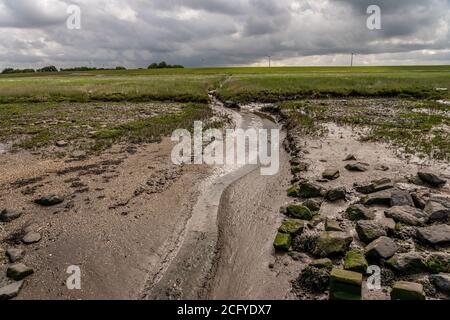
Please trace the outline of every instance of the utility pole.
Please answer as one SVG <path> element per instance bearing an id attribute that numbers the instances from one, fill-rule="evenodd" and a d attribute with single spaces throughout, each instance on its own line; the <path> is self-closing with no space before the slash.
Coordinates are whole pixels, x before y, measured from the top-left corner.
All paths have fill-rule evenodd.
<path id="1" fill-rule="evenodd" d="M 270 55 L 268 56 L 269 62 L 269 68 L 271 68 L 271 56 Z"/>
<path id="2" fill-rule="evenodd" d="M 351 54 L 351 67 L 353 67 L 353 63 L 355 54 L 353 51 Z"/>

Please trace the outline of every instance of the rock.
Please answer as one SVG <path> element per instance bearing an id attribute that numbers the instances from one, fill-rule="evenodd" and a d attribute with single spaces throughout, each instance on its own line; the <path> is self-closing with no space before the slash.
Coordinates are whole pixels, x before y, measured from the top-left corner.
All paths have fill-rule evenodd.
<path id="1" fill-rule="evenodd" d="M 364 221 L 359 221 L 356 225 L 356 231 L 360 240 L 365 243 L 368 244 L 372 242 L 380 237 L 385 236 L 387 236 L 387 234 L 383 226 L 382 226 L 378 223 L 374 221 L 368 221 L 362 220 Z"/>
<path id="2" fill-rule="evenodd" d="M 288 253 L 291 258 L 295 261 L 299 261 L 303 263 L 308 263 L 310 259 L 308 255 L 307 254 L 294 251 L 292 251 Z"/>
<path id="3" fill-rule="evenodd" d="M 22 238 L 22 242 L 27 245 L 37 243 L 41 241 L 41 236 L 39 233 L 35 232 L 29 232 Z"/>
<path id="4" fill-rule="evenodd" d="M 365 164 L 358 162 L 359 163 L 349 164 L 344 167 L 349 171 L 356 172 L 364 172 L 368 171 L 369 167 L 367 164 Z"/>
<path id="5" fill-rule="evenodd" d="M 296 285 L 302 289 L 312 293 L 322 293 L 326 291 L 328 287 L 330 280 L 330 269 L 326 268 L 318 268 L 310 265 L 305 268 L 301 273 L 296 281 Z"/>
<path id="6" fill-rule="evenodd" d="M 323 258 L 325 259 L 318 259 L 311 262 L 310 266 L 312 267 L 319 268 L 319 269 L 323 268 L 331 270 L 333 266 L 333 264 L 331 260 L 327 258 Z"/>
<path id="7" fill-rule="evenodd" d="M 388 266 L 399 274 L 417 274 L 423 272 L 426 268 L 424 261 L 424 255 L 417 252 L 408 252 L 410 253 L 397 254 L 385 262 Z"/>
<path id="8" fill-rule="evenodd" d="M 411 197 L 412 197 L 414 204 L 415 207 L 419 209 L 424 210 L 426 206 L 426 202 L 423 198 L 422 196 L 417 193 L 413 192 L 412 194 L 411 192 Z"/>
<path id="9" fill-rule="evenodd" d="M 230 100 L 228 100 L 224 102 L 224 107 L 226 108 L 235 109 L 239 110 L 240 108 L 239 104 L 237 102 Z"/>
<path id="10" fill-rule="evenodd" d="M 19 293 L 23 285 L 23 281 L 18 281 L 0 288 L 0 301 L 5 300 L 9 300 L 15 298 Z"/>
<path id="11" fill-rule="evenodd" d="M 335 180 L 339 178 L 340 176 L 340 171 L 337 169 L 327 169 L 322 173 L 322 177 L 325 179 L 330 180 Z"/>
<path id="12" fill-rule="evenodd" d="M 312 183 L 308 182 L 306 182 L 299 185 L 299 196 L 305 198 L 312 198 L 323 197 L 324 193 L 325 193 L 323 188 L 319 185 Z"/>
<path id="13" fill-rule="evenodd" d="M 389 209 L 384 212 L 386 217 L 394 219 L 394 221 L 407 225 L 412 226 L 424 226 L 425 222 L 428 217 L 426 213 L 414 207 L 406 206 L 399 207 L 394 207 Z"/>
<path id="14" fill-rule="evenodd" d="M 289 205 L 287 208 L 287 215 L 297 219 L 311 221 L 314 216 L 310 209 L 309 210 L 306 206 L 300 205 Z"/>
<path id="15" fill-rule="evenodd" d="M 87 157 L 87 153 L 84 151 L 79 150 L 74 152 L 73 151 L 72 156 L 73 158 L 81 160 L 86 158 Z"/>
<path id="16" fill-rule="evenodd" d="M 313 251 L 312 253 L 316 256 L 326 258 L 324 257 L 329 257 L 343 255 L 345 254 L 353 240 L 352 236 L 342 232 L 322 232 L 316 240 Z"/>
<path id="17" fill-rule="evenodd" d="M 293 186 L 287 190 L 287 193 L 289 197 L 300 197 L 299 192 L 299 186 Z"/>
<path id="18" fill-rule="evenodd" d="M 424 210 L 428 215 L 428 223 L 432 223 L 437 222 L 447 223 L 449 221 L 450 213 L 450 208 L 449 208 L 445 206 L 441 203 L 436 201 L 430 200 L 426 205 L 424 209 Z"/>
<path id="19" fill-rule="evenodd" d="M 416 235 L 417 239 L 427 244 L 436 245 L 446 245 L 450 243 L 450 225 L 442 224 L 444 225 L 434 225 L 429 227 L 419 228 L 417 229 L 417 233 Z"/>
<path id="20" fill-rule="evenodd" d="M 374 241 L 366 247 L 366 256 L 368 260 L 373 261 L 377 261 L 381 259 L 388 259 L 392 257 L 399 249 L 397 244 L 391 239 L 387 237 L 383 236 Z"/>
<path id="21" fill-rule="evenodd" d="M 392 189 L 394 186 L 391 180 L 392 179 L 384 178 L 386 179 L 377 180 L 370 182 L 372 183 L 366 184 L 355 184 L 354 186 L 356 191 L 360 193 L 366 194 L 370 194 L 385 190 Z"/>
<path id="22" fill-rule="evenodd" d="M 22 214 L 22 213 L 15 210 L 9 209 L 5 209 L 1 211 L 0 216 L 0 222 L 10 222 L 19 218 Z"/>
<path id="23" fill-rule="evenodd" d="M 55 144 L 56 146 L 62 148 L 68 146 L 68 142 L 67 142 L 63 140 L 59 140 L 61 141 L 57 141 Z"/>
<path id="24" fill-rule="evenodd" d="M 361 220 L 371 220 L 375 219 L 376 216 L 373 210 L 369 209 L 362 205 L 358 204 L 349 207 L 346 211 L 346 213 L 350 220 L 354 221 Z"/>
<path id="25" fill-rule="evenodd" d="M 43 206 L 53 206 L 61 203 L 64 202 L 64 197 L 56 195 L 48 195 L 50 196 L 45 196 L 41 198 L 35 200 L 35 203 L 40 205 Z"/>
<path id="26" fill-rule="evenodd" d="M 303 220 L 293 219 L 287 219 L 282 225 L 279 229 L 279 232 L 293 235 L 297 235 L 302 233 L 304 229 L 304 222 Z"/>
<path id="27" fill-rule="evenodd" d="M 336 231 L 341 232 L 343 231 L 338 221 L 330 219 L 326 219 L 325 228 L 326 231 Z"/>
<path id="28" fill-rule="evenodd" d="M 448 181 L 443 178 L 432 172 L 428 171 L 419 171 L 418 173 L 418 177 L 424 182 L 428 184 L 433 187 L 437 187 L 438 188 L 444 186 L 447 182 Z"/>
<path id="29" fill-rule="evenodd" d="M 422 284 L 403 281 L 400 281 L 395 283 L 392 289 L 391 294 L 391 300 L 425 300 L 425 296 Z"/>
<path id="30" fill-rule="evenodd" d="M 392 207 L 399 206 L 409 206 L 414 207 L 414 202 L 409 192 L 397 190 L 396 190 L 391 193 L 391 205 Z"/>
<path id="31" fill-rule="evenodd" d="M 301 163 L 297 165 L 292 167 L 291 169 L 291 173 L 294 175 L 295 175 L 302 172 L 306 172 L 308 169 L 309 165 L 305 163 Z"/>
<path id="32" fill-rule="evenodd" d="M 446 294 L 450 294 L 450 274 L 446 273 L 441 273 L 436 275 L 432 275 L 430 278 L 431 281 L 437 289 L 439 291 Z"/>
<path id="33" fill-rule="evenodd" d="M 444 273 L 450 273 L 450 254 L 446 253 L 433 253 L 428 256 L 428 257 L 425 262 L 426 267 L 428 268 L 429 272 L 433 274 Z"/>
<path id="34" fill-rule="evenodd" d="M 21 249 L 11 248 L 6 251 L 6 255 L 11 263 L 14 263 L 23 259 L 25 255 L 25 251 Z"/>
<path id="35" fill-rule="evenodd" d="M 350 154 L 346 156 L 343 161 L 356 161 L 357 159 L 355 155 L 351 154 Z"/>
<path id="36" fill-rule="evenodd" d="M 309 199 L 304 202 L 303 201 L 303 205 L 309 209 L 313 212 L 317 212 L 320 211 L 322 205 L 322 201 L 317 200 L 313 199 Z"/>
<path id="37" fill-rule="evenodd" d="M 375 170 L 379 171 L 383 171 L 385 172 L 390 170 L 390 168 L 388 166 L 384 165 L 377 165 L 375 168 Z"/>
<path id="38" fill-rule="evenodd" d="M 362 300 L 362 282 L 363 278 L 361 273 L 352 272 L 340 269 L 333 269 L 330 276 L 330 300 Z"/>
<path id="39" fill-rule="evenodd" d="M 391 205 L 391 193 L 392 192 L 384 190 L 386 191 L 382 191 L 371 194 L 366 197 L 362 199 L 362 203 L 367 206 L 378 205 L 386 206 L 390 207 Z"/>
<path id="40" fill-rule="evenodd" d="M 332 202 L 340 200 L 345 200 L 346 198 L 346 189 L 343 187 L 339 187 L 328 191 L 326 195 L 327 200 L 331 201 Z"/>
<path id="41" fill-rule="evenodd" d="M 358 272 L 364 274 L 366 273 L 368 267 L 368 263 L 364 255 L 361 251 L 357 250 L 350 250 L 346 255 L 344 262 L 344 269 L 350 271 Z"/>
<path id="42" fill-rule="evenodd" d="M 391 218 L 381 218 L 378 222 L 387 230 L 388 234 L 391 234 L 395 232 L 396 230 L 396 222 Z"/>
<path id="43" fill-rule="evenodd" d="M 34 272 L 32 268 L 27 267 L 24 263 L 19 263 L 9 266 L 7 270 L 7 276 L 12 279 L 18 281 L 22 280 L 30 275 Z"/>
<path id="44" fill-rule="evenodd" d="M 274 242 L 274 248 L 278 251 L 289 251 L 290 248 L 292 243 L 292 236 L 289 234 L 279 232 L 276 237 L 276 238 Z"/>

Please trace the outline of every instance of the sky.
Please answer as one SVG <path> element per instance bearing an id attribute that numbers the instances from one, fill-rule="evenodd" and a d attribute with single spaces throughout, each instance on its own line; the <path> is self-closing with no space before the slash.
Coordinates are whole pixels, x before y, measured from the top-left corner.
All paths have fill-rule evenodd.
<path id="1" fill-rule="evenodd" d="M 192 67 L 221 66 L 266 66 L 270 55 L 274 66 L 306 65 L 310 66 L 349 65 L 351 52 L 356 52 L 355 65 L 450 64 L 450 0 L 0 0 L 0 69 L 8 67 L 23 68 L 53 65 L 60 67 L 87 66 L 105 67 L 124 66 L 129 68 L 146 67 L 152 62 L 164 60 L 172 64 L 181 64 Z M 377 5 L 381 11 L 381 30 L 370 30 L 367 26 L 367 20 L 372 16 L 366 12 L 369 5 Z M 67 28 L 67 20 L 75 21 L 67 9 L 75 4 L 80 9 L 80 29 Z"/>

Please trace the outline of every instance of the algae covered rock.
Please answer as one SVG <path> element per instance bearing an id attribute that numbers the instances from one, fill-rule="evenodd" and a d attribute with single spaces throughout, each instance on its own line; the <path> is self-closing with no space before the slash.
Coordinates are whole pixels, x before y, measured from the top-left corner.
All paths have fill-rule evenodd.
<path id="1" fill-rule="evenodd" d="M 331 259 L 325 258 L 323 259 L 319 259 L 315 260 L 310 263 L 310 266 L 318 268 L 325 268 L 331 270 L 333 266 L 333 261 L 332 263 Z"/>
<path id="2" fill-rule="evenodd" d="M 395 283 L 392 289 L 391 294 L 391 300 L 426 300 L 425 295 L 423 285 L 418 283 L 408 282 L 404 281 L 400 281 Z"/>
<path id="3" fill-rule="evenodd" d="M 295 235 L 301 234 L 304 228 L 304 222 L 303 220 L 295 219 L 287 219 L 282 225 L 279 229 L 279 232 L 288 234 Z"/>
<path id="4" fill-rule="evenodd" d="M 368 263 L 364 255 L 364 253 L 358 250 L 350 250 L 346 255 L 344 262 L 344 269 L 350 271 L 357 272 L 365 274 L 367 270 L 368 266 Z"/>
<path id="5" fill-rule="evenodd" d="M 386 232 L 384 227 L 378 223 L 374 221 L 368 221 L 362 220 L 364 221 L 359 221 L 356 226 L 356 231 L 361 241 L 367 244 L 368 244 L 382 236 L 387 236 L 387 232 Z"/>
<path id="6" fill-rule="evenodd" d="M 333 269 L 330 276 L 330 300 L 362 300 L 362 283 L 363 277 L 361 273 L 353 272 L 340 269 Z"/>
<path id="7" fill-rule="evenodd" d="M 307 198 L 312 198 L 323 197 L 325 193 L 324 189 L 319 185 L 313 183 L 307 182 L 306 182 L 299 185 L 299 191 L 298 193 L 300 197 Z"/>
<path id="8" fill-rule="evenodd" d="M 305 268 L 301 273 L 296 281 L 297 285 L 302 289 L 309 292 L 314 293 L 321 293 L 325 292 L 328 288 L 330 280 L 330 269 L 326 268 L 321 268 L 310 265 Z"/>
<path id="9" fill-rule="evenodd" d="M 352 236 L 347 234 L 343 232 L 322 232 L 316 239 L 313 251 L 312 253 L 316 256 L 326 258 L 324 257 L 329 257 L 343 255 L 346 253 L 349 247 L 353 240 Z"/>
<path id="10" fill-rule="evenodd" d="M 310 209 L 303 205 L 289 205 L 286 211 L 288 216 L 290 216 L 297 219 L 311 221 L 314 216 L 313 211 L 312 213 Z"/>
<path id="11" fill-rule="evenodd" d="M 433 253 L 426 259 L 425 264 L 429 272 L 433 274 L 444 273 L 450 273 L 450 254 L 446 253 Z"/>
<path id="12" fill-rule="evenodd" d="M 386 263 L 389 267 L 395 271 L 400 274 L 415 274 L 420 273 L 426 269 L 424 261 L 424 255 L 417 252 L 408 252 L 410 253 L 397 254 L 393 256 L 393 257 L 386 261 Z"/>
<path id="13" fill-rule="evenodd" d="M 274 242 L 274 248 L 278 251 L 289 251 L 290 248 L 292 243 L 292 237 L 290 234 L 284 233 L 279 232 L 276 237 L 276 238 Z"/>
<path id="14" fill-rule="evenodd" d="M 349 219 L 353 221 L 364 220 L 371 220 L 375 219 L 376 216 L 373 210 L 365 207 L 364 205 L 357 204 L 349 207 L 346 211 L 346 213 Z"/>

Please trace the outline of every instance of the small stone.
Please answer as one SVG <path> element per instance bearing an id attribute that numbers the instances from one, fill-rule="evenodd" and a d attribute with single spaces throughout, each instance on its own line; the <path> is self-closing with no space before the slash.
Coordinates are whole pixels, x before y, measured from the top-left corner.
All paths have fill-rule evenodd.
<path id="1" fill-rule="evenodd" d="M 430 278 L 435 287 L 441 292 L 443 293 L 450 294 L 450 274 L 446 273 L 447 274 L 441 273 L 440 274 L 434 275 L 433 274 Z"/>
<path id="2" fill-rule="evenodd" d="M 388 166 L 384 165 L 377 165 L 375 168 L 375 170 L 379 171 L 383 171 L 385 172 L 390 170 L 390 168 Z"/>
<path id="3" fill-rule="evenodd" d="M 388 259 L 392 257 L 399 249 L 397 244 L 391 239 L 387 237 L 383 236 L 374 241 L 366 247 L 366 256 L 369 261 L 375 260 L 374 261 L 382 259 Z"/>
<path id="4" fill-rule="evenodd" d="M 289 234 L 279 232 L 276 237 L 275 241 L 274 242 L 274 248 L 278 251 L 285 251 L 285 252 L 289 251 L 290 248 L 292 243 L 292 236 Z"/>
<path id="5" fill-rule="evenodd" d="M 23 243 L 28 245 L 40 242 L 41 241 L 41 237 L 40 233 L 34 232 L 29 232 L 23 237 L 22 241 Z"/>
<path id="6" fill-rule="evenodd" d="M 18 281 L 0 288 L 0 300 L 9 300 L 15 298 L 19 293 L 23 285 L 23 281 Z"/>
<path id="7" fill-rule="evenodd" d="M 292 198 L 300 197 L 299 193 L 300 189 L 299 191 L 299 186 L 293 186 L 287 190 L 287 193 L 289 197 L 294 197 Z"/>
<path id="8" fill-rule="evenodd" d="M 430 256 L 426 259 L 425 263 L 430 273 L 434 274 L 443 273 L 450 273 L 450 254 L 446 253 L 433 253 L 429 255 Z"/>
<path id="9" fill-rule="evenodd" d="M 299 185 L 299 196 L 305 198 L 313 198 L 322 197 L 325 193 L 323 188 L 319 185 L 312 183 L 308 182 L 306 182 Z"/>
<path id="10" fill-rule="evenodd" d="M 57 141 L 55 144 L 56 146 L 62 148 L 68 146 L 68 142 L 67 142 L 63 140 L 59 140 L 61 141 Z"/>
<path id="11" fill-rule="evenodd" d="M 422 284 L 403 281 L 400 281 L 395 283 L 391 292 L 391 300 L 426 300 Z"/>
<path id="12" fill-rule="evenodd" d="M 11 248 L 6 251 L 6 255 L 11 263 L 14 263 L 23 259 L 25 255 L 25 251 L 21 249 Z"/>
<path id="13" fill-rule="evenodd" d="M 331 260 L 327 258 L 323 258 L 325 259 L 318 259 L 311 262 L 310 266 L 321 269 L 323 268 L 331 270 L 333 266 L 333 264 Z"/>
<path id="14" fill-rule="evenodd" d="M 420 273 L 426 269 L 424 262 L 424 256 L 417 252 L 408 252 L 410 253 L 398 254 L 394 255 L 393 257 L 386 261 L 386 264 L 395 271 L 400 274 L 416 274 Z"/>
<path id="15" fill-rule="evenodd" d="M 344 269 L 349 271 L 358 272 L 364 274 L 366 273 L 368 267 L 368 263 L 364 255 L 361 251 L 357 250 L 350 250 L 347 254 L 344 261 Z"/>
<path id="16" fill-rule="evenodd" d="M 340 269 L 333 269 L 331 273 L 330 280 L 330 300 L 362 300 L 362 282 L 363 278 L 361 273 L 352 272 Z"/>
<path id="17" fill-rule="evenodd" d="M 356 231 L 360 240 L 365 243 L 368 244 L 372 242 L 380 237 L 385 236 L 387 236 L 387 234 L 383 226 L 382 226 L 378 223 L 374 221 L 368 221 L 362 220 L 364 221 L 359 221 L 356 226 Z"/>
<path id="18" fill-rule="evenodd" d="M 330 232 L 322 232 L 316 240 L 312 253 L 316 256 L 324 258 L 329 257 L 343 255 L 346 253 L 349 247 L 353 240 L 353 237 L 343 232 Z"/>
<path id="19" fill-rule="evenodd" d="M 413 226 L 424 226 L 425 222 L 428 217 L 426 213 L 414 207 L 408 206 L 403 206 L 399 207 L 394 207 L 389 209 L 385 211 L 385 216 L 393 219 L 397 222 L 402 223 L 406 225 Z"/>
<path id="20" fill-rule="evenodd" d="M 321 201 L 314 199 L 309 199 L 304 202 L 303 203 L 304 207 L 305 206 L 313 212 L 317 212 L 320 211 L 322 205 L 322 201 Z"/>
<path id="21" fill-rule="evenodd" d="M 326 197 L 328 201 L 334 202 L 340 200 L 345 200 L 346 198 L 346 189 L 343 187 L 337 187 L 339 188 L 335 188 L 327 192 Z"/>
<path id="22" fill-rule="evenodd" d="M 421 241 L 427 244 L 436 245 L 445 245 L 450 243 L 450 225 L 442 224 L 444 225 L 434 225 L 429 227 L 419 228 L 417 230 L 417 238 Z"/>
<path id="23" fill-rule="evenodd" d="M 304 229 L 304 222 L 303 220 L 293 219 L 287 219 L 282 225 L 279 229 L 279 232 L 294 235 L 294 236 L 302 233 Z"/>
<path id="24" fill-rule="evenodd" d="M 340 176 L 340 171 L 337 169 L 327 169 L 322 173 L 322 177 L 325 179 L 330 180 L 335 180 L 339 178 Z"/>
<path id="25" fill-rule="evenodd" d="M 310 209 L 309 210 L 306 206 L 300 205 L 289 205 L 287 208 L 287 215 L 297 219 L 311 221 L 314 216 Z"/>
<path id="26" fill-rule="evenodd" d="M 447 223 L 449 221 L 450 213 L 450 208 L 449 208 L 445 206 L 440 202 L 430 200 L 426 205 L 424 209 L 424 210 L 428 215 L 428 223 L 432 223 L 437 222 Z"/>
<path id="27" fill-rule="evenodd" d="M 409 206 L 414 207 L 414 202 L 409 192 L 397 190 L 396 190 L 391 193 L 391 205 L 392 207 L 399 206 Z"/>
<path id="28" fill-rule="evenodd" d="M 1 211 L 0 216 L 0 222 L 10 222 L 19 218 L 22 214 L 22 213 L 15 210 L 9 209 L 5 209 Z"/>
<path id="29" fill-rule="evenodd" d="M 331 219 L 326 219 L 325 228 L 326 231 L 336 231 L 341 232 L 343 231 L 338 221 Z"/>
<path id="30" fill-rule="evenodd" d="M 433 187 L 437 187 L 438 188 L 444 186 L 447 182 L 447 181 L 436 174 L 430 171 L 421 171 L 419 172 L 418 173 L 418 177 L 424 182 L 428 184 Z"/>
<path id="31" fill-rule="evenodd" d="M 35 200 L 35 203 L 40 205 L 43 206 L 53 206 L 61 203 L 64 202 L 64 197 L 57 195 L 48 195 L 50 196 L 45 196 L 41 198 Z"/>
<path id="32" fill-rule="evenodd" d="M 7 276 L 12 279 L 18 281 L 22 280 L 32 274 L 33 274 L 34 270 L 21 263 L 20 263 L 9 266 L 7 270 Z"/>
<path id="33" fill-rule="evenodd" d="M 388 233 L 392 233 L 395 232 L 396 228 L 396 222 L 391 218 L 381 218 L 378 222 L 386 229 Z"/>
<path id="34" fill-rule="evenodd" d="M 385 190 L 392 189 L 394 186 L 391 180 L 386 178 L 387 179 L 375 180 L 368 184 L 355 184 L 354 186 L 356 191 L 360 193 L 366 194 L 370 194 Z"/>
<path id="35" fill-rule="evenodd" d="M 80 150 L 73 152 L 72 155 L 73 158 L 81 160 L 86 158 L 87 157 L 87 153 L 85 151 L 81 151 Z"/>
<path id="36" fill-rule="evenodd" d="M 357 159 L 355 155 L 351 154 L 350 154 L 346 156 L 343 161 L 356 161 Z"/>
<path id="37" fill-rule="evenodd" d="M 348 218 L 353 221 L 362 220 L 371 220 L 375 219 L 376 216 L 373 210 L 369 209 L 362 205 L 358 204 L 350 206 L 346 211 Z"/>
<path id="38" fill-rule="evenodd" d="M 426 202 L 423 198 L 422 196 L 417 193 L 413 192 L 412 194 L 411 192 L 411 196 L 413 200 L 415 207 L 419 209 L 424 210 L 426 206 Z"/>
<path id="39" fill-rule="evenodd" d="M 368 171 L 369 167 L 367 164 L 365 164 L 358 162 L 359 163 L 349 164 L 344 167 L 349 171 L 356 172 L 364 172 Z"/>
<path id="40" fill-rule="evenodd" d="M 367 206 L 378 205 L 386 206 L 390 207 L 391 205 L 391 192 L 389 191 L 381 191 L 379 192 L 373 193 L 362 199 L 362 203 Z"/>

